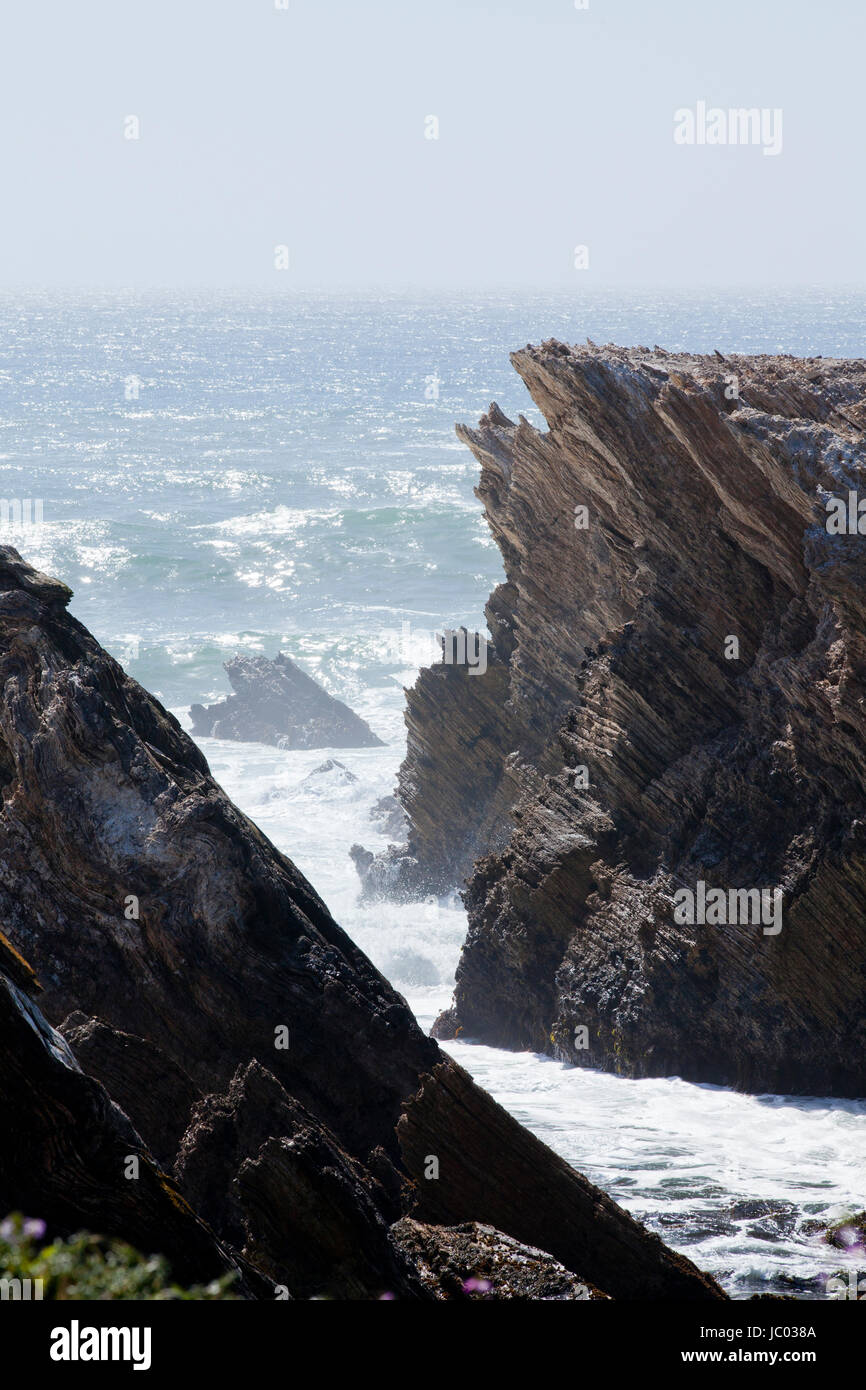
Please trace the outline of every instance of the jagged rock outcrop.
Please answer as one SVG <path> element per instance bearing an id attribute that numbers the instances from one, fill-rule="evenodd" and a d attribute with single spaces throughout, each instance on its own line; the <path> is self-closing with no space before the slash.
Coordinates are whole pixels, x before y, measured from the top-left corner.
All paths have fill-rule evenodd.
<path id="1" fill-rule="evenodd" d="M 58 1030 L 68 1042 L 82 1068 L 102 1083 L 122 1110 L 135 1112 L 138 1129 L 154 1156 L 165 1165 L 173 1164 L 194 1104 L 202 1098 L 202 1093 L 180 1065 L 152 1042 L 108 1025 L 98 1018 L 89 1018 L 76 1011 L 63 1021 Z M 153 1077 L 159 1077 L 158 1087 L 153 1086 Z"/>
<path id="2" fill-rule="evenodd" d="M 256 1061 L 238 1070 L 225 1094 L 208 1096 L 195 1110 L 179 1152 L 177 1174 L 183 1189 L 210 1224 L 276 1282 L 298 1297 L 363 1298 L 376 1288 L 403 1297 L 422 1297 L 422 1287 L 410 1262 L 390 1243 L 389 1224 L 400 1217 L 403 1180 L 391 1165 L 391 1181 L 386 1188 L 370 1169 L 390 1162 L 381 1153 L 366 1167 L 350 1156 L 331 1131 L 290 1097 L 274 1076 Z"/>
<path id="3" fill-rule="evenodd" d="M 191 708 L 192 732 L 197 736 L 272 744 L 285 749 L 313 749 L 325 747 L 354 748 L 383 746 L 383 742 L 362 718 L 341 701 L 332 696 L 285 654 L 280 652 L 273 660 L 263 657 L 238 656 L 224 664 L 235 694 L 208 707 L 193 703 Z"/>
<path id="4" fill-rule="evenodd" d="M 435 678 L 459 706 L 459 678 L 448 668 L 424 675 L 409 706 L 410 750 L 399 781 L 413 821 L 413 856 L 434 867 L 447 861 L 449 826 L 455 825 L 454 856 L 465 863 L 467 829 L 493 814 L 496 829 L 474 837 L 477 862 L 468 887 L 469 933 L 458 974 L 455 1008 L 438 1028 L 502 1045 L 545 1049 L 575 1062 L 636 1075 L 670 1074 L 756 1089 L 862 1096 L 866 1082 L 866 684 L 864 678 L 866 539 L 828 530 L 828 500 L 865 490 L 866 363 L 783 357 L 696 357 L 642 349 L 571 348 L 554 341 L 511 357 L 548 424 L 544 433 L 493 408 L 476 430 L 457 430 L 481 463 L 479 495 L 504 558 L 506 580 L 492 599 L 491 629 L 508 672 L 498 783 L 484 751 L 476 786 L 467 753 L 488 675 L 476 678 L 455 738 L 423 703 Z M 431 832 L 413 808 L 436 814 L 429 794 L 460 769 L 465 805 L 447 807 Z M 696 895 L 719 889 L 730 921 L 678 921 L 690 909 L 681 889 Z M 766 890 L 768 921 L 753 922 L 760 900 L 729 897 L 740 890 Z M 779 890 L 782 927 L 776 933 L 772 893 Z M 474 731 L 482 747 L 492 725 L 487 717 Z"/>
<path id="5" fill-rule="evenodd" d="M 526 1132 L 423 1035 L 404 1001 L 338 927 L 309 883 L 215 785 L 202 754 L 169 713 L 121 669 L 67 610 L 68 588 L 33 571 L 10 548 L 0 548 L 0 915 L 12 945 L 40 975 L 44 1016 L 64 1028 L 124 1103 L 130 1135 L 140 1125 L 165 1159 L 181 1133 L 174 1173 L 184 1200 L 201 1209 L 238 1262 L 242 1245 L 253 1268 L 297 1295 L 430 1297 L 430 1289 L 389 1231 L 394 1222 L 428 1204 L 442 1226 L 480 1220 L 537 1249 L 556 1236 L 551 1254 L 572 1273 L 608 1294 L 603 1278 L 628 1280 L 629 1297 L 721 1298 L 715 1282 L 675 1255 Z M 44 1162 L 26 1173 L 30 1146 L 11 1141 L 3 1130 L 0 1168 L 21 1180 L 2 1189 L 10 1203 L 44 1218 L 51 1189 Z M 66 1173 L 70 1210 L 90 1211 L 109 1180 Z M 22 1106 L 39 1107 L 41 1073 L 30 1079 L 28 1062 L 19 1089 Z M 438 1145 L 449 1155 L 435 1184 L 425 1174 Z M 134 1224 L 119 1211 L 117 1234 L 140 1244 Z M 88 1076 L 89 1093 L 109 1107 L 108 1093 Z M 42 1137 L 46 1156 L 53 1152 L 52 1118 Z M 552 1226 L 553 1202 L 559 1204 L 560 1228 Z"/>

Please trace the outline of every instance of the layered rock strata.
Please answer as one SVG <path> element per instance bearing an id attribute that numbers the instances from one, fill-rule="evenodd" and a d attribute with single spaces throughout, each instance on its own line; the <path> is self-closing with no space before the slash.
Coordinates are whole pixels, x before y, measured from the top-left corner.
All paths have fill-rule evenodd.
<path id="1" fill-rule="evenodd" d="M 511 357 L 548 427 L 510 422 L 495 405 L 476 429 L 457 429 L 482 467 L 478 491 L 507 576 L 491 599 L 488 616 L 499 661 L 471 680 L 446 667 L 423 673 L 408 705 L 409 743 L 399 787 L 411 821 L 408 850 L 414 869 L 443 886 L 473 860 L 466 896 L 470 930 L 458 973 L 455 1007 L 437 1029 L 634 1075 L 678 1075 L 750 1089 L 862 1096 L 866 1031 L 866 545 L 856 510 L 866 495 L 866 365 L 862 361 L 670 354 L 662 350 L 574 347 L 551 341 Z"/>

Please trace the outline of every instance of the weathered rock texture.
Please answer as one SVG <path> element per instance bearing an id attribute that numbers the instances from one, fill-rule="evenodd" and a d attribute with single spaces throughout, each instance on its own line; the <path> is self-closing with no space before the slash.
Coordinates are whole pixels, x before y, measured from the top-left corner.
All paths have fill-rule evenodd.
<path id="1" fill-rule="evenodd" d="M 76 1012 L 63 1021 L 58 1031 L 64 1036 L 84 1070 L 100 1081 L 123 1110 L 136 1112 L 138 1127 L 156 1158 L 163 1164 L 172 1164 L 193 1106 L 201 1097 L 201 1092 L 182 1068 L 154 1043 L 111 1027 L 99 1019 Z M 159 1077 L 158 1087 L 153 1085 L 153 1077 Z"/>
<path id="2" fill-rule="evenodd" d="M 440 663 L 421 671 L 415 686 L 407 692 L 407 755 L 399 773 L 397 795 L 408 817 L 408 842 L 374 855 L 359 845 L 350 850 L 361 880 L 363 898 L 410 898 L 448 890 L 470 872 L 480 846 L 504 845 L 508 809 L 516 793 L 509 756 L 508 670 L 497 649 L 490 645 L 484 674 L 472 673 L 467 665 Z"/>
<path id="3" fill-rule="evenodd" d="M 866 539 L 828 533 L 826 499 L 865 490 L 866 363 L 788 357 L 694 357 L 641 349 L 571 348 L 553 341 L 511 357 L 548 424 L 547 432 L 508 421 L 494 405 L 477 430 L 457 430 L 482 465 L 478 493 L 503 556 L 507 581 L 492 596 L 488 618 L 502 664 L 463 685 L 452 667 L 424 672 L 410 699 L 408 754 L 399 785 L 412 822 L 408 853 L 436 881 L 480 855 L 466 892 L 471 925 L 458 976 L 455 1008 L 439 1027 L 507 1046 L 545 1049 L 574 1062 L 638 1075 L 670 1073 L 752 1089 L 861 1095 L 866 1091 Z M 783 930 L 766 936 L 759 925 L 677 925 L 672 896 L 701 881 L 711 888 L 783 890 Z"/>
<path id="4" fill-rule="evenodd" d="M 342 702 L 332 696 L 285 654 L 280 653 L 274 658 L 238 656 L 224 664 L 235 694 L 207 707 L 195 703 L 191 708 L 194 735 L 273 744 L 285 749 L 348 748 L 382 746 L 382 742 L 365 721 Z"/>
<path id="5" fill-rule="evenodd" d="M 429 1281 L 389 1228 L 426 1205 L 441 1226 L 477 1220 L 500 1225 L 505 1234 L 549 1253 L 584 1282 L 632 1297 L 719 1298 L 714 1282 L 673 1253 L 523 1130 L 421 1032 L 404 1001 L 342 932 L 305 879 L 230 802 L 212 779 L 202 754 L 173 718 L 108 656 L 67 610 L 68 588 L 32 570 L 9 548 L 0 548 L 0 917 L 11 943 L 0 966 L 9 990 L 23 989 L 35 968 L 44 987 L 40 1002 L 48 1022 L 63 1025 L 93 1076 L 53 1056 L 69 1044 L 18 1046 L 27 1021 L 13 999 L 0 1016 L 0 1101 L 14 1115 L 32 1108 L 38 1141 L 5 1126 L 0 1141 L 0 1198 L 38 1217 L 51 1215 L 55 1186 L 63 1188 L 63 1218 L 127 1238 L 145 1249 L 177 1250 L 181 1226 L 160 1228 L 160 1194 L 168 1191 L 152 1158 L 148 1184 L 124 1183 L 119 1154 L 147 1145 L 174 1169 L 180 1213 L 200 1231 L 201 1256 L 244 1261 L 266 1289 L 277 1283 L 291 1296 L 431 1298 Z M 53 1172 L 53 1157 L 78 1145 L 89 1156 Z M 426 1178 L 428 1156 L 443 1154 L 439 1179 Z M 122 1114 L 97 1077 L 122 1099 Z"/>
<path id="6" fill-rule="evenodd" d="M 404 1218 L 392 1227 L 392 1240 L 411 1257 L 428 1287 L 437 1299 L 458 1300 L 497 1298 L 552 1301 L 572 1300 L 593 1301 L 607 1296 L 578 1279 L 544 1252 L 522 1244 L 488 1226 L 474 1222 L 451 1228 L 426 1225 L 409 1218 Z"/>

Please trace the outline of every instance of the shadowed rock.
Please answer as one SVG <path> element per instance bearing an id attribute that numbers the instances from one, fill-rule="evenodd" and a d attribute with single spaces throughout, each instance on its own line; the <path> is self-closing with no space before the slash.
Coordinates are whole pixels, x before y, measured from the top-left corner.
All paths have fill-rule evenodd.
<path id="1" fill-rule="evenodd" d="M 178 1158 L 178 1180 L 210 1224 L 279 1285 L 291 1290 L 294 1297 L 363 1298 L 394 1290 L 404 1297 L 423 1296 L 411 1262 L 389 1242 L 388 1221 L 399 1215 L 401 1180 L 392 1168 L 396 1191 L 389 1196 L 376 1177 L 342 1148 L 333 1133 L 289 1097 L 275 1077 L 256 1062 L 237 1072 L 226 1094 L 209 1096 L 196 1108 Z"/>
<path id="2" fill-rule="evenodd" d="M 201 1098 L 201 1092 L 182 1068 L 154 1043 L 109 1026 L 97 1018 L 86 1018 L 82 1013 L 72 1013 L 61 1025 L 59 1030 L 68 1042 L 82 1068 L 102 1083 L 124 1111 L 134 1110 L 140 1132 L 156 1158 L 165 1165 L 173 1164 L 181 1138 L 186 1131 L 193 1105 Z"/>
<path id="3" fill-rule="evenodd" d="M 455 1063 L 446 1060 L 435 1069 L 406 1108 L 398 1127 L 404 1167 L 415 1182 L 417 1198 L 413 1216 L 434 1225 L 477 1220 L 492 1226 L 527 1244 L 535 1245 L 615 1299 L 658 1298 L 704 1299 L 719 1294 L 714 1281 L 705 1275 L 698 1286 L 692 1262 L 669 1249 L 608 1197 L 521 1127 Z M 508 1152 L 508 1182 L 490 1182 L 489 1173 L 498 1145 Z M 437 1176 L 431 1176 L 430 1158 L 437 1159 Z M 542 1168 L 546 1177 L 541 1187 L 535 1177 Z M 652 1244 L 656 1258 L 647 1259 Z"/>
<path id="4" fill-rule="evenodd" d="M 62 1036 L 52 1028 L 21 984 L 21 958 L 0 938 L 0 1109 L 4 1118 L 0 1146 L 0 1211 L 23 1211 L 44 1219 L 50 1234 L 66 1234 L 84 1228 L 102 1234 L 121 1237 L 145 1253 L 162 1253 L 169 1259 L 175 1279 L 189 1283 L 204 1282 L 234 1272 L 240 1292 L 250 1294 L 249 1271 L 242 1277 L 239 1266 L 181 1195 L 174 1181 L 159 1167 L 130 1122 L 99 1082 L 83 1072 Z M 253 1286 L 258 1294 L 270 1290 L 263 1279 L 253 1275 Z M 136 1163 L 136 1175 L 130 1178 L 130 1162 Z M 39 988 L 31 977 L 30 988 Z"/>
<path id="5" fill-rule="evenodd" d="M 384 746 L 365 722 L 342 702 L 332 696 L 285 654 L 279 653 L 273 661 L 263 657 L 237 656 L 224 665 L 235 693 L 224 700 L 207 707 L 195 703 L 191 708 L 194 735 L 272 744 L 285 749 L 313 749 L 325 747 L 354 748 Z"/>

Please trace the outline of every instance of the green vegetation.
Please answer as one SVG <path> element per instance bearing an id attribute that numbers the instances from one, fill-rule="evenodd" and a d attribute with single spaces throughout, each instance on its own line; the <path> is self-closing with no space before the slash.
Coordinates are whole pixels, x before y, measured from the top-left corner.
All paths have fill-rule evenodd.
<path id="1" fill-rule="evenodd" d="M 0 1222 L 0 1280 L 41 1280 L 43 1300 L 235 1300 L 238 1296 L 229 1290 L 234 1276 L 229 1275 L 205 1285 L 184 1289 L 172 1282 L 168 1263 L 162 1256 L 143 1256 L 124 1242 L 83 1232 L 45 1242 L 45 1222 L 25 1218 L 16 1214 Z"/>

